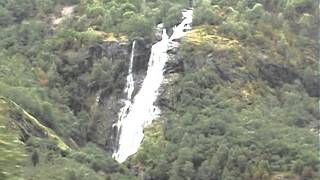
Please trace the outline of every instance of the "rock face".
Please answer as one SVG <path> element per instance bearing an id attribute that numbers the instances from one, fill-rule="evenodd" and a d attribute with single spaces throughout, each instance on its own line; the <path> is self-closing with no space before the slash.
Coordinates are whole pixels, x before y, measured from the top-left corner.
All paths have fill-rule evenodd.
<path id="1" fill-rule="evenodd" d="M 162 39 L 162 34 L 164 26 L 162 23 L 160 24 L 158 24 L 155 31 L 155 37 L 156 41 L 161 41 Z"/>
<path id="2" fill-rule="evenodd" d="M 297 72 L 294 67 L 288 66 L 290 65 L 263 63 L 265 62 L 260 61 L 257 65 L 257 70 L 258 68 L 259 75 L 261 78 L 269 83 L 271 87 L 276 87 L 284 85 L 285 83 L 292 84 L 296 81 L 294 80 L 299 80 L 303 85 L 307 93 L 312 97 L 319 97 L 320 95 L 319 86 L 320 88 L 320 79 L 318 76 L 314 75 L 305 75 L 305 73 Z"/>
<path id="3" fill-rule="evenodd" d="M 124 42 L 109 42 L 95 46 L 89 49 L 88 55 L 88 59 L 95 61 L 99 61 L 104 58 L 110 59 L 112 63 L 119 63 L 119 69 L 113 77 L 115 81 L 120 81 L 119 87 L 113 87 L 108 85 L 100 87 L 94 86 L 93 90 L 97 96 L 96 101 L 92 104 L 90 112 L 92 116 L 90 126 L 88 129 L 87 141 L 91 141 L 104 148 L 106 151 L 111 153 L 114 145 L 117 130 L 112 125 L 118 120 L 118 113 L 122 105 L 120 101 L 124 96 L 123 90 L 125 85 L 125 77 L 126 77 L 130 59 L 131 44 Z M 137 41 L 133 66 L 133 75 L 135 83 L 135 91 L 133 95 L 139 90 L 143 79 L 146 74 L 146 72 L 150 50 L 144 41 Z"/>
<path id="4" fill-rule="evenodd" d="M 159 94 L 158 99 L 156 103 L 158 107 L 162 110 L 174 110 L 175 108 L 175 103 L 176 99 L 173 94 L 175 94 L 172 92 L 176 90 L 176 89 L 175 85 L 180 74 L 184 72 L 184 66 L 183 59 L 179 58 L 179 57 L 176 52 L 172 51 L 168 51 L 168 54 L 169 58 L 165 66 L 165 70 L 164 72 L 165 78 L 159 90 Z M 173 48 L 177 50 L 179 48 Z"/>
<path id="5" fill-rule="evenodd" d="M 293 68 L 285 66 L 286 65 L 276 64 L 268 64 L 261 61 L 260 61 L 257 66 L 259 73 L 259 74 L 261 78 L 269 83 L 271 87 L 281 86 L 285 83 L 293 83 L 294 81 L 295 80 L 299 78 L 298 74 L 295 72 Z"/>
<path id="6" fill-rule="evenodd" d="M 59 55 L 60 62 L 57 67 L 57 71 L 62 80 L 62 84 L 58 84 L 63 88 L 69 88 L 69 93 L 73 94 L 68 101 L 68 105 L 77 116 L 84 111 L 89 117 L 89 122 L 85 122 L 87 125 L 82 132 L 72 134 L 72 139 L 79 145 L 83 145 L 90 141 L 111 152 L 115 138 L 115 129 L 112 128 L 112 124 L 117 121 L 119 109 L 122 107 L 121 100 L 125 96 L 123 91 L 126 83 L 126 78 L 128 71 L 132 46 L 130 42 L 124 40 L 119 42 L 117 39 L 111 39 L 86 47 L 79 48 L 77 52 L 67 51 Z M 142 39 L 136 41 L 134 62 L 133 65 L 134 90 L 133 95 L 139 90 L 143 79 L 146 74 L 147 67 L 150 54 L 150 44 Z M 51 86 L 56 86 L 54 82 Z"/>
<path id="7" fill-rule="evenodd" d="M 151 45 L 144 41 L 137 41 L 137 44 L 135 50 L 135 55 L 133 65 L 133 76 L 135 84 L 135 88 L 133 94 L 134 97 L 137 92 L 138 92 L 142 84 L 143 80 L 146 75 L 147 70 L 148 66 L 149 59 L 151 51 Z"/>
<path id="8" fill-rule="evenodd" d="M 310 75 L 312 76 L 302 78 L 302 82 L 308 94 L 312 97 L 320 97 L 320 77 L 315 75 Z"/>

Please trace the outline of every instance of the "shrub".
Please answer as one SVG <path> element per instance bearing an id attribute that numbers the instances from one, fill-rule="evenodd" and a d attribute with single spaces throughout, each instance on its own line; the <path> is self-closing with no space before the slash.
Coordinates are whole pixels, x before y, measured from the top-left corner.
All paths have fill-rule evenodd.
<path id="1" fill-rule="evenodd" d="M 203 5 L 199 7 L 197 7 L 194 11 L 194 17 L 193 24 L 196 25 L 208 24 L 213 25 L 217 25 L 221 23 L 222 22 L 222 18 L 220 14 L 220 10 L 219 6 L 213 6 Z"/>
<path id="2" fill-rule="evenodd" d="M 75 29 L 78 31 L 83 31 L 87 30 L 90 25 L 90 22 L 87 16 L 88 15 L 85 15 L 81 16 L 78 20 L 75 25 Z"/>
<path id="3" fill-rule="evenodd" d="M 89 18 L 97 18 L 99 16 L 103 16 L 106 10 L 102 7 L 100 6 L 95 6 L 97 7 L 89 8 L 86 13 Z"/>
<path id="4" fill-rule="evenodd" d="M 123 3 L 125 4 L 121 4 L 120 9 L 121 7 L 121 11 L 125 13 L 126 12 L 133 11 L 131 12 L 136 12 L 137 11 L 136 7 L 132 4 L 128 3 Z"/>
<path id="5" fill-rule="evenodd" d="M 123 22 L 121 29 L 124 32 L 130 35 L 129 38 L 145 37 L 151 34 L 153 26 L 152 22 L 142 15 L 132 15 L 129 19 Z"/>
<path id="6" fill-rule="evenodd" d="M 31 1 L 33 0 L 16 0 L 14 1 L 8 1 L 8 3 L 6 7 L 9 11 L 11 11 L 16 21 L 20 22 L 24 19 L 29 17 L 35 14 L 34 5 L 35 4 Z"/>
<path id="7" fill-rule="evenodd" d="M 163 20 L 164 26 L 168 28 L 173 27 L 179 23 L 180 22 L 181 22 L 182 15 L 181 12 L 181 8 L 177 6 L 174 6 L 170 8 L 168 12 L 168 15 L 163 18 Z"/>
<path id="8" fill-rule="evenodd" d="M 252 29 L 250 29 L 250 27 L 248 23 L 242 21 L 236 22 L 232 21 L 228 21 L 219 26 L 218 31 L 219 32 L 225 34 L 230 37 L 233 38 L 237 37 L 235 38 L 245 39 L 250 36 L 250 31 L 251 33 Z"/>
<path id="9" fill-rule="evenodd" d="M 7 26 L 12 24 L 15 19 L 13 16 L 12 12 L 8 10 L 7 9 L 0 6 L 0 26 Z"/>
<path id="10" fill-rule="evenodd" d="M 247 12 L 248 16 L 248 19 L 252 21 L 257 21 L 264 18 L 266 15 L 266 13 L 262 4 L 258 3 L 256 4 L 255 4 L 253 8 L 248 10 Z"/>
<path id="11" fill-rule="evenodd" d="M 299 13 L 310 12 L 315 8 L 317 8 L 317 6 L 316 1 L 312 0 L 291 0 L 293 1 L 288 1 L 290 2 L 286 5 L 289 6 L 293 6 L 295 10 Z"/>
<path id="12" fill-rule="evenodd" d="M 37 10 L 44 14 L 45 14 L 49 13 L 53 11 L 53 8 L 51 7 L 54 7 L 55 3 L 53 0 L 35 0 L 35 5 Z"/>
<path id="13" fill-rule="evenodd" d="M 101 40 L 101 35 L 96 32 L 92 30 L 90 30 L 83 32 L 79 33 L 79 36 L 78 36 L 81 43 L 81 45 L 90 45 L 96 43 Z"/>

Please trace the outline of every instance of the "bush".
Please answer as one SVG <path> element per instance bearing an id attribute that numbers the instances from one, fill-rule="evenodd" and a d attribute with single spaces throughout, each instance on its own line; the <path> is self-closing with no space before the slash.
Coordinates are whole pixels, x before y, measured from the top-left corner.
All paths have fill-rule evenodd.
<path id="1" fill-rule="evenodd" d="M 121 31 L 127 33 L 131 39 L 139 37 L 149 37 L 151 34 L 153 26 L 152 22 L 142 15 L 134 15 L 132 14 L 130 18 L 128 20 L 124 21 L 121 27 Z"/>
<path id="2" fill-rule="evenodd" d="M 181 7 L 177 6 L 174 6 L 170 8 L 168 12 L 167 16 L 165 16 L 162 20 L 164 24 L 164 25 L 166 28 L 170 28 L 173 27 L 181 22 L 182 15 L 181 12 Z"/>
<path id="3" fill-rule="evenodd" d="M 82 152 L 74 152 L 69 156 L 74 159 L 78 162 L 83 164 L 87 164 L 91 162 L 92 160 L 90 156 L 90 155 L 87 154 Z"/>
<path id="4" fill-rule="evenodd" d="M 103 151 L 95 145 L 93 144 L 88 144 L 83 148 L 82 148 L 80 152 L 75 152 L 70 156 L 74 159 L 81 163 L 88 164 L 92 167 L 91 168 L 95 170 L 96 172 L 101 171 L 105 172 L 106 173 L 118 172 L 120 167 L 119 164 L 114 161 L 111 157 L 107 157 Z"/>
<path id="5" fill-rule="evenodd" d="M 308 12 L 312 12 L 314 8 L 317 8 L 318 7 L 316 1 L 312 0 L 292 0 L 291 2 L 290 0 L 288 4 L 287 2 L 287 6 L 293 6 L 296 11 L 301 14 L 302 13 Z"/>
<path id="6" fill-rule="evenodd" d="M 11 11 L 16 21 L 20 22 L 24 19 L 29 17 L 35 14 L 35 10 L 34 3 L 33 4 L 32 0 L 16 0 L 14 1 L 8 1 L 8 3 L 6 7 L 9 11 Z"/>
<path id="7" fill-rule="evenodd" d="M 53 10 L 53 6 L 54 8 L 55 2 L 52 0 L 35 0 L 36 9 L 42 13 L 44 14 L 51 13 Z"/>
<path id="8" fill-rule="evenodd" d="M 193 25 L 197 26 L 198 25 L 206 24 L 213 25 L 218 25 L 222 22 L 222 18 L 220 14 L 220 10 L 219 6 L 201 5 L 203 6 L 198 7 L 194 10 L 194 14 Z"/>
<path id="9" fill-rule="evenodd" d="M 97 18 L 99 16 L 103 16 L 106 10 L 102 7 L 100 6 L 95 6 L 97 7 L 89 8 L 86 13 L 89 18 Z"/>
<path id="10" fill-rule="evenodd" d="M 82 16 L 81 16 L 75 24 L 75 29 L 78 31 L 83 31 L 87 30 L 90 25 L 90 21 L 87 16 L 88 15 L 84 15 Z"/>
<path id="11" fill-rule="evenodd" d="M 219 32 L 224 34 L 232 38 L 236 38 L 245 39 L 251 35 L 251 32 L 252 30 L 248 23 L 241 21 L 237 22 L 229 21 L 230 22 L 226 22 L 219 26 L 218 31 Z"/>
<path id="12" fill-rule="evenodd" d="M 101 35 L 96 32 L 92 30 L 89 30 L 84 32 L 79 33 L 79 34 L 78 38 L 79 36 L 80 44 L 83 45 L 90 45 L 98 42 L 101 41 Z"/>
<path id="13" fill-rule="evenodd" d="M 0 6 L 0 26 L 6 26 L 10 25 L 14 22 L 15 18 L 13 16 L 12 12 L 7 10 L 7 9 Z"/>
<path id="14" fill-rule="evenodd" d="M 121 4 L 120 8 L 123 13 L 132 11 L 133 12 L 137 12 L 137 11 L 136 7 L 132 4 L 128 3 L 123 3 L 125 4 Z"/>
<path id="15" fill-rule="evenodd" d="M 38 21 L 24 21 L 19 27 L 18 34 L 17 32 L 18 39 L 22 46 L 23 45 L 31 45 L 41 40 L 45 34 L 46 25 L 42 22 Z"/>
<path id="16" fill-rule="evenodd" d="M 262 4 L 258 3 L 256 4 L 255 4 L 253 8 L 248 10 L 247 12 L 248 16 L 248 19 L 252 21 L 257 21 L 263 19 L 266 15 L 266 13 Z"/>

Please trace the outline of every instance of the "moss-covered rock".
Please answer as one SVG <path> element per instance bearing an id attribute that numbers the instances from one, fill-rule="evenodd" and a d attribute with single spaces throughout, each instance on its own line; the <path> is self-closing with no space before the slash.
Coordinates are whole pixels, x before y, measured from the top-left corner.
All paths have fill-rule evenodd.
<path id="1" fill-rule="evenodd" d="M 57 142 L 57 146 L 63 151 L 66 151 L 70 149 L 56 133 L 52 130 L 43 125 L 34 117 L 27 112 L 14 102 L 9 99 L 0 96 L 0 100 L 2 101 L 2 106 L 7 107 L 7 112 L 8 116 L 13 118 L 15 120 L 14 121 L 10 123 L 15 124 L 15 125 L 21 132 L 20 134 L 22 135 L 19 139 L 25 142 L 26 142 L 29 137 L 34 136 L 38 136 L 43 138 L 47 138 L 53 140 Z"/>
<path id="2" fill-rule="evenodd" d="M 15 120 L 10 117 L 8 111 L 10 111 L 10 107 L 7 106 L 7 102 L 0 98 L 0 151 L 1 155 L 0 160 L 0 179 L 5 179 L 8 177 L 21 173 L 21 166 L 28 156 L 23 143 L 20 139 L 19 135 L 21 132 L 15 123 Z"/>

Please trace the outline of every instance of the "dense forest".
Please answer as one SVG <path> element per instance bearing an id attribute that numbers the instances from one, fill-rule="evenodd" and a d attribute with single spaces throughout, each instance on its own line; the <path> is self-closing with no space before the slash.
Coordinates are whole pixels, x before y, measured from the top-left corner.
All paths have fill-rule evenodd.
<path id="1" fill-rule="evenodd" d="M 136 40 L 139 47 L 134 68 L 137 77 L 144 76 L 147 62 L 151 45 L 158 41 L 156 34 L 157 25 L 162 23 L 169 33 L 182 20 L 181 10 L 189 8 L 189 0 L 0 0 L 0 179 L 53 180 L 127 180 L 139 179 L 152 180 L 301 180 L 311 180 L 320 178 L 319 139 L 320 118 L 319 107 L 320 88 L 319 59 L 319 3 L 314 0 L 193 0 L 193 20 L 192 29 L 180 42 L 179 48 L 171 52 L 165 75 L 169 82 L 163 84 L 157 103 L 162 111 L 161 116 L 145 129 L 145 137 L 138 152 L 121 165 L 112 158 L 112 132 L 110 128 L 119 109 L 119 104 L 125 84 L 132 42 Z"/>

